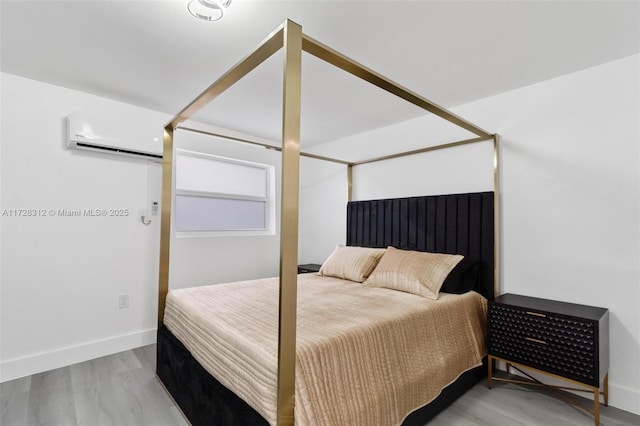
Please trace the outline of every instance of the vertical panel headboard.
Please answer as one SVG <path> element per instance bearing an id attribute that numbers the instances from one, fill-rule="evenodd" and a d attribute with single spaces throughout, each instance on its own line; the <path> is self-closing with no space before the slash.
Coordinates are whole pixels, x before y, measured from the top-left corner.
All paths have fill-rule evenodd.
<path id="1" fill-rule="evenodd" d="M 480 276 L 477 291 L 490 300 L 494 298 L 494 192 L 489 192 L 416 197 L 348 202 L 347 210 L 347 246 L 384 247 L 391 246 L 401 249 L 465 255 L 480 261 Z"/>

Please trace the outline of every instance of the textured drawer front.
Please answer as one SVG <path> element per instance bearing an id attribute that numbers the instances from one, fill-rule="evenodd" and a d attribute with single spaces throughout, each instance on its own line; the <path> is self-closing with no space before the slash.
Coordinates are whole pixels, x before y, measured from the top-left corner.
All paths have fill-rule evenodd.
<path id="1" fill-rule="evenodd" d="M 551 315 L 542 315 L 538 313 L 496 304 L 491 304 L 490 309 L 490 332 L 491 338 L 489 350 L 490 354 L 509 360 L 527 365 L 587 384 L 597 386 L 599 383 L 596 354 L 597 348 L 596 323 L 575 318 L 568 318 Z"/>

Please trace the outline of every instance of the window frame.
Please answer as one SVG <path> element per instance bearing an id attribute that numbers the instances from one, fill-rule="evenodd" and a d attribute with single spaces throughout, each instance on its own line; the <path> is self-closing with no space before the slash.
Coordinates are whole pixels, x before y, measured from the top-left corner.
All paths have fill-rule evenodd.
<path id="1" fill-rule="evenodd" d="M 202 237 L 245 236 L 271 236 L 276 234 L 276 216 L 275 165 L 261 163 L 185 149 L 175 149 L 175 166 L 174 195 L 174 223 L 175 235 L 179 238 Z M 244 201 L 257 201 L 265 203 L 265 228 L 259 228 L 204 230 L 177 230 L 178 211 L 178 196 L 195 197 L 200 197 L 212 199 L 224 199 Z M 220 192 L 186 189 L 178 187 L 178 160 L 179 156 L 193 157 L 208 160 L 262 169 L 265 174 L 265 196 L 246 195 L 235 193 Z"/>

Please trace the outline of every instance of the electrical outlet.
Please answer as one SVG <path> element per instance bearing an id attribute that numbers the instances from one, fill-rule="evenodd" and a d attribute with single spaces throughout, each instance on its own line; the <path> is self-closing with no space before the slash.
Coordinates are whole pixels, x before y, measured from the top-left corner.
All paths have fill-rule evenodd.
<path id="1" fill-rule="evenodd" d="M 122 309 L 129 308 L 129 295 L 120 295 L 118 301 L 119 299 L 119 308 Z"/>

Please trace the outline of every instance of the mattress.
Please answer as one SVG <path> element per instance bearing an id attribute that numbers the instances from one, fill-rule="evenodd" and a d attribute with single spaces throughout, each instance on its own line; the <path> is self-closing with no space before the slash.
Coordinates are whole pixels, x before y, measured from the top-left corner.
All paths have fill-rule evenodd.
<path id="1" fill-rule="evenodd" d="M 459 296 L 442 293 L 437 301 L 393 290 L 367 287 L 360 283 L 303 273 L 298 280 L 295 417 L 297 425 L 397 425 L 414 410 L 430 402 L 462 373 L 479 365 L 486 352 L 486 299 L 473 291 Z M 278 278 L 264 279 L 174 290 L 167 297 L 164 323 L 206 370 L 263 416 L 271 424 L 276 424 L 278 301 Z"/>

